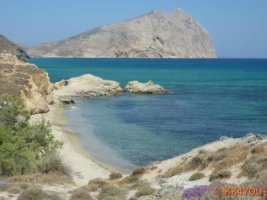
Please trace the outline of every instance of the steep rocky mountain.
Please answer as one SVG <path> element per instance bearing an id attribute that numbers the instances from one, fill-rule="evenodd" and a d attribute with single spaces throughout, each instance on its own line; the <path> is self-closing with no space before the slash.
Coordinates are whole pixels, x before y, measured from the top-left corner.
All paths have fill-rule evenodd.
<path id="1" fill-rule="evenodd" d="M 48 104 L 53 103 L 54 100 L 53 87 L 46 72 L 34 65 L 27 63 L 26 60 L 28 57 L 24 50 L 3 36 L 0 36 L 0 95 L 7 95 L 20 96 L 24 100 L 25 104 L 29 111 L 33 114 L 45 112 L 49 111 Z"/>
<path id="2" fill-rule="evenodd" d="M 55 42 L 40 45 L 29 48 L 28 51 L 29 55 L 35 57 L 105 57 L 112 58 L 129 57 L 170 58 L 212 58 L 217 57 L 208 33 L 204 28 L 191 17 L 178 8 L 174 12 L 166 13 L 158 11 L 154 11 L 139 17 L 123 22 L 100 27 L 80 34 L 70 38 Z"/>

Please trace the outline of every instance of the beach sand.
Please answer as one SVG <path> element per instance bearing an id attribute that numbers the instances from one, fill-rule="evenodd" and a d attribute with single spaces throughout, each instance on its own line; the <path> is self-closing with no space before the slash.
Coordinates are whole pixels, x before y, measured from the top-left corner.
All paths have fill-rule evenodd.
<path id="1" fill-rule="evenodd" d="M 87 184 L 91 180 L 97 178 L 101 178 L 105 179 L 109 177 L 111 170 L 108 166 L 98 162 L 93 158 L 83 149 L 81 144 L 79 140 L 73 131 L 67 127 L 67 120 L 64 114 L 64 105 L 52 105 L 49 112 L 42 114 L 32 115 L 31 119 L 31 123 L 35 123 L 44 120 L 49 121 L 51 125 L 52 132 L 55 138 L 63 142 L 63 145 L 59 152 L 64 164 L 70 168 L 72 177 L 74 182 L 77 186 L 81 186 Z"/>

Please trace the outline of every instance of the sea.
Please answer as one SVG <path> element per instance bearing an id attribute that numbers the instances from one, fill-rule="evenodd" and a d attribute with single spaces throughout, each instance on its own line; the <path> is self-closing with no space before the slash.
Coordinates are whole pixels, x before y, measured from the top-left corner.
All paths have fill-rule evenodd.
<path id="1" fill-rule="evenodd" d="M 120 83 L 124 88 L 128 81 L 135 80 L 146 82 L 150 80 L 174 92 L 170 94 L 149 95 L 123 94 L 111 97 L 75 98 L 76 104 L 70 106 L 66 109 L 65 114 L 68 120 L 68 125 L 77 135 L 86 151 L 100 162 L 106 163 L 118 171 L 127 172 L 136 167 L 143 166 L 159 160 L 164 160 L 182 154 L 202 145 L 219 139 L 224 136 L 231 137 L 241 137 L 250 133 L 267 134 L 267 59 L 98 59 L 76 58 L 36 58 L 29 61 L 48 71 L 52 82 L 89 73 L 105 79 L 114 80 Z"/>

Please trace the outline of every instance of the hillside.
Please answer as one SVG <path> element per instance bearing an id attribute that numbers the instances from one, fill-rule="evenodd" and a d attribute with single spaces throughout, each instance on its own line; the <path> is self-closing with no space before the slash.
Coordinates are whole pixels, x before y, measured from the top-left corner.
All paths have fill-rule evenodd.
<path id="1" fill-rule="evenodd" d="M 212 58 L 217 57 L 208 33 L 204 28 L 191 17 L 178 8 L 174 12 L 166 13 L 158 11 L 153 11 L 139 17 L 123 22 L 100 27 L 63 40 L 44 44 L 32 47 L 28 49 L 29 55 L 33 57 L 89 57 L 126 58 L 143 58 L 147 57 L 152 58 Z"/>

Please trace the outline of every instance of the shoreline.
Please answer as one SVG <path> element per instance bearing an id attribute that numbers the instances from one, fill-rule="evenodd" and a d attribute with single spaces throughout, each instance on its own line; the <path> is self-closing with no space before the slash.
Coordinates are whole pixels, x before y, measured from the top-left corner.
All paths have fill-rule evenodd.
<path id="1" fill-rule="evenodd" d="M 87 184 L 91 180 L 97 178 L 107 179 L 112 172 L 115 171 L 112 167 L 107 164 L 98 161 L 89 154 L 82 146 L 81 142 L 73 130 L 67 127 L 67 119 L 64 113 L 64 105 L 50 105 L 48 113 L 37 114 L 31 116 L 31 123 L 38 122 L 44 120 L 48 121 L 51 125 L 51 129 L 52 133 L 56 139 L 63 142 L 63 146 L 59 151 L 60 156 L 62 159 L 64 164 L 70 168 L 73 181 L 76 185 L 81 186 Z"/>

